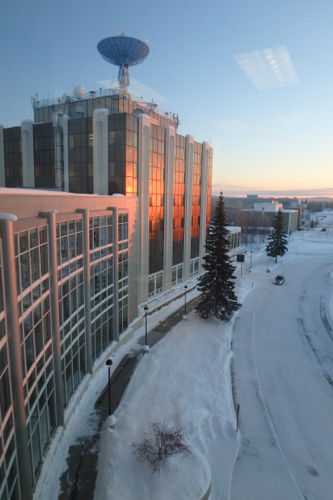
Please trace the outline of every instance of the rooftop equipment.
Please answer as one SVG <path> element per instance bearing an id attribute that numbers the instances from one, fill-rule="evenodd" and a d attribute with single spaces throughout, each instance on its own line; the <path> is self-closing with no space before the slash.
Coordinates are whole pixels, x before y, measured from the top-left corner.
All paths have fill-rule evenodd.
<path id="1" fill-rule="evenodd" d="M 102 40 L 98 43 L 97 48 L 102 57 L 108 62 L 119 67 L 118 78 L 120 90 L 127 92 L 127 88 L 130 83 L 128 68 L 143 62 L 149 54 L 148 44 L 132 37 L 127 37 L 122 30 L 122 33 L 120 36 L 109 37 Z"/>

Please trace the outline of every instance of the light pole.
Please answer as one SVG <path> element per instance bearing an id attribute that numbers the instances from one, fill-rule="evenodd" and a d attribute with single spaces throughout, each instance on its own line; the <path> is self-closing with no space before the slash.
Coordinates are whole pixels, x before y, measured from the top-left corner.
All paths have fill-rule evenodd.
<path id="1" fill-rule="evenodd" d="M 184 310 L 185 314 L 184 314 L 186 318 L 187 311 L 186 310 L 186 299 L 187 287 L 188 289 L 187 285 L 184 286 L 185 290 L 185 296 L 184 294 L 185 300 L 185 305 Z"/>
<path id="2" fill-rule="evenodd" d="M 148 337 L 147 324 L 148 308 L 147 306 L 144 307 L 145 315 L 145 341 L 147 347 L 148 345 Z"/>
<path id="3" fill-rule="evenodd" d="M 252 252 L 251 250 L 250 257 L 250 272 L 252 268 Z"/>
<path id="4" fill-rule="evenodd" d="M 111 381 L 110 370 L 111 366 L 113 363 L 111 359 L 108 359 L 106 362 L 107 367 L 108 365 L 108 390 L 109 408 L 109 416 L 111 416 L 111 386 L 110 379 Z"/>

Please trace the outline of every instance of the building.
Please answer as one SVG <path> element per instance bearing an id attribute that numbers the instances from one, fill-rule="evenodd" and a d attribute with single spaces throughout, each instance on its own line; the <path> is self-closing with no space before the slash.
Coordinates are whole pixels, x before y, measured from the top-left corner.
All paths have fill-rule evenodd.
<path id="1" fill-rule="evenodd" d="M 226 226 L 226 228 L 229 232 L 227 236 L 228 243 L 230 256 L 233 257 L 238 254 L 240 253 L 244 253 L 245 249 L 241 244 L 241 227 L 231 226 Z"/>
<path id="2" fill-rule="evenodd" d="M 0 273 L 0 459 L 0 499 L 30 499 L 45 455 L 57 427 L 65 424 L 65 410 L 74 392 L 84 390 L 98 358 L 105 348 L 117 348 L 117 343 L 143 322 L 138 313 L 139 306 L 155 296 L 200 274 L 206 234 L 210 218 L 212 165 L 212 150 L 207 142 L 197 143 L 191 135 L 182 136 L 177 133 L 179 118 L 121 92 L 101 91 L 43 101 L 33 98 L 34 121 L 26 120 L 18 127 L 8 128 L 0 127 Z"/>
<path id="3" fill-rule="evenodd" d="M 299 228 L 299 215 L 300 213 L 298 209 L 284 209 L 283 204 L 276 201 L 269 203 L 264 202 L 258 203 L 254 203 L 253 207 L 249 210 L 247 209 L 239 211 L 243 214 L 246 215 L 245 220 L 249 220 L 255 216 L 250 226 L 247 224 L 247 229 L 255 230 L 259 234 L 271 234 L 274 218 L 278 211 L 281 210 L 284 222 L 284 231 L 288 234 L 290 234 Z"/>

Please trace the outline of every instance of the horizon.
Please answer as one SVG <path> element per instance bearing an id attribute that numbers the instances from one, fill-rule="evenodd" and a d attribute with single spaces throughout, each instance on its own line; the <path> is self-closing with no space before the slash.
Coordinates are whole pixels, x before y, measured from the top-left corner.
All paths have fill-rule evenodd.
<path id="1" fill-rule="evenodd" d="M 267 198 L 280 198 L 299 199 L 297 200 L 304 199 L 314 199 L 333 200 L 333 196 L 323 195 L 304 195 L 282 194 L 267 194 L 259 193 L 261 194 L 256 193 L 238 194 L 225 194 L 222 190 L 223 198 L 242 198 L 246 199 L 248 195 L 258 195 L 258 199 Z M 212 190 L 212 196 L 216 196 L 218 197 L 220 193 Z"/>

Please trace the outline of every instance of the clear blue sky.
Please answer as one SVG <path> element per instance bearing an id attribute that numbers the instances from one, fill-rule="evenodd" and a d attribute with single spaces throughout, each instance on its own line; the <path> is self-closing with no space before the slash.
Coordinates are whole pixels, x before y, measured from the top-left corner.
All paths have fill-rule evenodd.
<path id="1" fill-rule="evenodd" d="M 213 192 L 223 191 L 225 195 L 250 193 L 306 196 L 317 195 L 333 195 L 333 73 L 332 69 L 333 35 L 333 2 L 326 0 L 229 0 L 223 1 L 171 0 L 167 2 L 123 0 L 119 2 L 97 0 L 93 2 L 34 0 L 29 1 L 11 0 L 1 4 L 0 39 L 0 123 L 7 127 L 19 125 L 23 119 L 33 119 L 30 97 L 37 93 L 41 97 L 59 97 L 65 92 L 72 92 L 74 84 L 83 85 L 86 91 L 99 89 L 101 81 L 117 77 L 117 68 L 105 62 L 96 50 L 97 42 L 108 36 L 119 35 L 122 29 L 129 36 L 149 41 L 150 53 L 145 62 L 130 69 L 130 76 L 167 98 L 171 102 L 159 104 L 162 108 L 179 114 L 182 124 L 177 131 L 183 135 L 192 134 L 197 141 L 209 140 L 214 150 Z M 260 83 L 250 77 L 259 74 Z"/>

